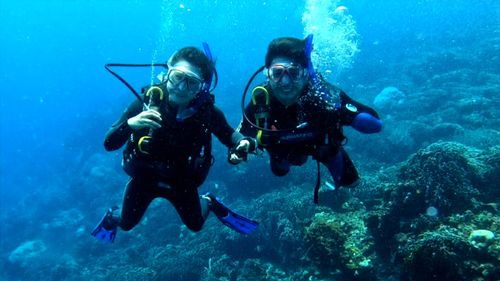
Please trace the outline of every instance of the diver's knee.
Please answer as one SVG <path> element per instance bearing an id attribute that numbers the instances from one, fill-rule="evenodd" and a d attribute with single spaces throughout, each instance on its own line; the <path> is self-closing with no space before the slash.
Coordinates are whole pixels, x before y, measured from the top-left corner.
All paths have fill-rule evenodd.
<path id="1" fill-rule="evenodd" d="M 271 167 L 272 173 L 276 176 L 284 176 L 289 172 L 290 168 L 290 163 L 286 161 L 282 160 L 271 159 Z"/>
<path id="2" fill-rule="evenodd" d="M 120 226 L 120 229 L 127 232 L 131 230 L 135 227 L 136 224 L 132 224 L 120 223 L 119 228 Z"/>
<path id="3" fill-rule="evenodd" d="M 285 169 L 277 167 L 271 166 L 272 173 L 276 176 L 277 176 L 281 177 L 286 175 L 287 173 L 288 175 L 289 169 Z"/>
<path id="4" fill-rule="evenodd" d="M 139 223 L 140 219 L 123 219 L 123 217 L 122 216 L 118 222 L 116 223 L 119 228 L 124 231 L 129 231 L 131 230 Z"/>
<path id="5" fill-rule="evenodd" d="M 205 221 L 200 221 L 202 222 L 191 223 L 185 224 L 187 228 L 194 232 L 199 232 L 203 228 L 204 222 Z"/>

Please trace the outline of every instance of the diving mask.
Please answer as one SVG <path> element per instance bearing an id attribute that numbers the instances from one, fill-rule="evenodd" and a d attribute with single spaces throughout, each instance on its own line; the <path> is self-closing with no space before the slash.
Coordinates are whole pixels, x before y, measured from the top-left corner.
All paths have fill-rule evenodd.
<path id="1" fill-rule="evenodd" d="M 285 74 L 294 82 L 298 82 L 300 79 L 304 77 L 304 69 L 301 65 L 292 63 L 290 64 L 275 64 L 271 65 L 267 71 L 268 76 L 272 81 L 276 83 L 280 82 Z"/>
<path id="2" fill-rule="evenodd" d="M 176 87 L 185 81 L 186 86 L 189 91 L 198 92 L 203 88 L 204 82 L 199 76 L 192 72 L 184 68 L 171 67 L 168 72 L 166 76 L 166 80 L 173 84 L 172 85 Z"/>

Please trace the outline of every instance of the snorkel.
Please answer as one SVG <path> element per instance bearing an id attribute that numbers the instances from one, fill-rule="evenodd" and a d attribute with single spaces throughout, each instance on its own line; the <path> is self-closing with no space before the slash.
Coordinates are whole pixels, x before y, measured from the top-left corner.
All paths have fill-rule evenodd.
<path id="1" fill-rule="evenodd" d="M 205 54 L 208 58 L 212 64 L 213 67 L 215 63 L 216 62 L 214 62 L 212 54 L 209 46 L 207 42 L 202 42 L 202 44 L 204 51 Z M 209 93 L 212 81 L 212 76 L 211 76 L 203 87 L 202 92 Z M 217 80 L 217 74 L 214 67 L 214 69 L 213 70 Z M 216 82 L 215 84 L 217 84 L 217 81 Z M 215 89 L 215 86 L 214 87 Z"/>
<path id="2" fill-rule="evenodd" d="M 315 70 L 313 65 L 312 62 L 311 55 L 313 48 L 313 34 L 309 34 L 305 39 L 305 54 L 307 61 L 307 69 L 311 84 L 311 86 L 312 90 L 316 92 L 324 95 L 328 95 L 328 90 L 324 85 L 320 77 Z"/>
<path id="3" fill-rule="evenodd" d="M 311 90 L 316 95 L 320 96 L 322 100 L 326 101 L 326 104 L 328 104 L 328 107 L 334 110 L 338 110 L 342 106 L 338 102 L 334 100 L 328 89 L 320 76 L 316 72 L 312 63 L 311 55 L 313 48 L 313 34 L 309 34 L 305 40 L 305 54 L 307 61 L 307 69 L 310 80 L 310 84 Z"/>
<path id="4" fill-rule="evenodd" d="M 191 106 L 177 113 L 176 120 L 178 122 L 182 122 L 186 119 L 194 115 L 199 109 L 210 97 L 210 92 L 214 90 L 217 84 L 218 80 L 218 76 L 214 66 L 215 64 L 211 51 L 207 42 L 202 42 L 203 47 L 205 55 L 207 56 L 211 63 L 213 68 L 213 76 L 206 80 L 201 90 L 193 102 Z M 215 76 L 215 83 L 212 89 L 212 77 Z"/>
<path id="5" fill-rule="evenodd" d="M 314 81 L 312 82 L 316 82 L 318 79 L 318 77 L 316 73 L 312 64 L 311 55 L 313 48 L 313 43 L 312 45 L 313 38 L 313 34 L 310 34 L 306 37 L 305 42 L 305 54 L 307 61 L 307 69 L 310 79 Z"/>

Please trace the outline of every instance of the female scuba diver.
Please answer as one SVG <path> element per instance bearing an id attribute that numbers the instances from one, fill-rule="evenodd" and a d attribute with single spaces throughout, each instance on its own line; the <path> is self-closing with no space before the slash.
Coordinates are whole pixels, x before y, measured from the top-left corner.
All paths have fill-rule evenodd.
<path id="1" fill-rule="evenodd" d="M 185 47 L 174 53 L 168 61 L 168 72 L 160 84 L 146 87 L 142 91 L 143 97 L 134 92 L 139 99 L 129 105 L 119 120 L 112 125 L 105 138 L 104 146 L 107 151 L 116 150 L 124 146 L 122 165 L 126 173 L 131 177 L 125 189 L 121 215 L 116 214 L 118 207 L 111 207 L 91 234 L 97 238 L 109 242 L 114 242 L 118 226 L 125 231 L 129 231 L 138 224 L 152 200 L 159 197 L 169 200 L 176 210 L 184 224 L 194 232 L 200 231 L 211 210 L 223 224 L 242 234 L 249 234 L 258 227 L 258 223 L 237 214 L 226 207 L 211 192 L 199 197 L 198 188 L 205 180 L 213 162 L 211 141 L 213 133 L 225 146 L 231 148 L 228 161 L 233 164 L 246 160 L 246 154 L 255 150 L 254 140 L 245 137 L 231 128 L 221 110 L 214 105 L 214 98 L 210 91 L 213 76 L 217 77 L 208 45 L 204 44 L 205 52 L 193 47 Z M 116 76 L 131 89 L 130 85 L 110 70 Z"/>

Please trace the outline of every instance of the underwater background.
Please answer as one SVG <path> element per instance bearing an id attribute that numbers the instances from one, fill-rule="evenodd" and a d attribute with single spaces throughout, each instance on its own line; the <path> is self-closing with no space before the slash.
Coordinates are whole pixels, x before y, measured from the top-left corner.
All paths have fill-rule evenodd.
<path id="1" fill-rule="evenodd" d="M 20 0 L 0 2 L 0 112 L 1 116 L 0 181 L 0 280 L 500 280 L 499 210 L 500 192 L 500 2 L 495 0 L 350 1 L 320 0 L 294 1 L 203 1 Z M 234 167 L 226 162 L 226 149 L 214 138 L 215 164 L 200 192 L 212 191 L 240 213 L 261 222 L 258 232 L 246 237 L 230 231 L 211 216 L 200 233 L 193 233 L 184 227 L 170 203 L 160 199 L 153 202 L 140 224 L 130 232 L 119 231 L 114 244 L 100 244 L 89 233 L 109 206 L 120 203 L 127 177 L 120 167 L 121 151 L 107 153 L 102 146 L 105 132 L 134 98 L 126 87 L 104 70 L 104 63 L 164 63 L 175 50 L 188 45 L 201 47 L 201 42 L 208 42 L 217 61 L 219 82 L 215 92 L 217 104 L 234 127 L 241 119 L 241 97 L 247 80 L 263 64 L 267 45 L 273 38 L 285 36 L 301 37 L 314 33 L 314 63 L 323 74 L 357 100 L 375 108 L 385 123 L 381 134 L 363 135 L 346 127 L 347 150 L 362 176 L 362 184 L 353 190 L 332 190 L 328 171 L 323 169 L 319 206 L 312 202 L 317 167 L 312 160 L 302 167 L 294 167 L 286 177 L 275 178 L 270 171 L 267 154 L 250 158 L 248 162 Z M 119 69 L 119 73 L 137 89 L 154 81 L 154 71 L 148 68 Z"/>

